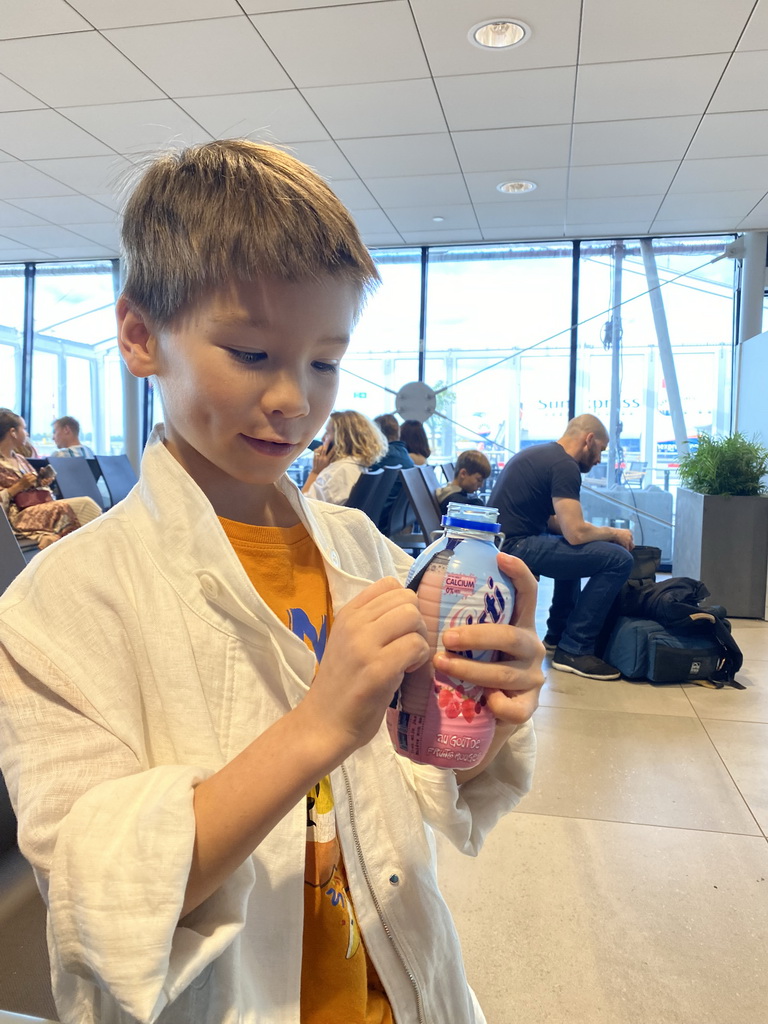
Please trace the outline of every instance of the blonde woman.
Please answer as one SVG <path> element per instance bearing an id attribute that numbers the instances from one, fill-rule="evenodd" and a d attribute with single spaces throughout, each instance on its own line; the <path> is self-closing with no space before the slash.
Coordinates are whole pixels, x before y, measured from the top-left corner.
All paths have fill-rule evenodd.
<path id="1" fill-rule="evenodd" d="M 349 410 L 331 412 L 322 444 L 314 453 L 313 466 L 302 489 L 304 495 L 335 504 L 344 505 L 355 483 L 363 471 L 371 466 L 388 452 L 388 444 L 384 436 L 371 420 L 359 412 Z"/>

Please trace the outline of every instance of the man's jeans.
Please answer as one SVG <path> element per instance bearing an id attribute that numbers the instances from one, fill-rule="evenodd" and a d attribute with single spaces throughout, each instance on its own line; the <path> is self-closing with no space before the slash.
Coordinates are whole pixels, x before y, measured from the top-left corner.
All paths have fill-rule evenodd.
<path id="1" fill-rule="evenodd" d="M 627 550 L 615 543 L 596 541 L 572 546 L 561 536 L 546 533 L 520 540 L 505 550 L 524 561 L 534 575 L 554 578 L 554 593 L 547 623 L 547 632 L 557 639 L 563 651 L 575 656 L 593 654 L 597 637 L 613 601 L 630 574 L 634 559 Z M 590 577 L 582 590 L 581 580 L 585 577 Z"/>

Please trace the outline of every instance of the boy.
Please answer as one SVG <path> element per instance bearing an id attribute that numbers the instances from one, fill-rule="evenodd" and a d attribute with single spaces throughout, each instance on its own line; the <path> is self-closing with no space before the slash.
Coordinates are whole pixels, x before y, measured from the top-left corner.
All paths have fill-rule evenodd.
<path id="1" fill-rule="evenodd" d="M 491 473 L 491 466 L 486 456 L 481 451 L 471 450 L 460 453 L 456 462 L 454 480 L 449 484 L 436 490 L 436 496 L 440 509 L 441 515 L 446 515 L 449 502 L 458 502 L 468 504 L 481 505 L 485 504 L 476 494 Z"/>
<path id="2" fill-rule="evenodd" d="M 542 649 L 533 630 L 535 584 L 520 562 L 499 557 L 518 585 L 515 626 L 474 625 L 447 634 L 452 651 L 479 644 L 503 652 L 496 665 L 461 662 L 449 671 L 500 691 L 488 695 L 500 727 L 485 763 L 463 774 L 416 767 L 394 754 L 381 721 L 404 670 L 423 664 L 429 654 L 415 596 L 398 582 L 410 562 L 356 511 L 304 499 L 284 472 L 327 420 L 336 396 L 339 365 L 364 294 L 378 275 L 346 211 L 315 173 L 280 151 L 241 140 L 205 144 L 155 161 L 136 188 L 124 212 L 125 288 L 117 307 L 120 350 L 131 373 L 158 381 L 166 417 L 145 450 L 139 488 L 101 519 L 37 560 L 0 601 L 0 759 L 20 822 L 20 847 L 32 863 L 47 904 L 54 992 L 64 1024 L 151 1022 L 162 1024 L 351 1024 L 358 1021 L 479 1023 L 484 1019 L 466 982 L 455 930 L 436 884 L 428 826 L 438 827 L 468 853 L 529 787 L 533 749 L 530 717 L 537 703 Z"/>

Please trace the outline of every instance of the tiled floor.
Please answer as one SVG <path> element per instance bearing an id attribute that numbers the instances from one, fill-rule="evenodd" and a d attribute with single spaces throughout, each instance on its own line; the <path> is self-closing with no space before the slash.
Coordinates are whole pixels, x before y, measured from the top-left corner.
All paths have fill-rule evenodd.
<path id="1" fill-rule="evenodd" d="M 500 823 L 475 861 L 439 843 L 441 883 L 462 937 L 468 974 L 491 1024 L 768 1024 L 768 622 L 737 620 L 733 631 L 745 654 L 745 668 L 738 676 L 746 690 L 591 681 L 549 669 L 536 721 L 540 755 L 533 789 L 516 811 Z M 541 586 L 539 618 L 542 627 L 550 594 Z"/>

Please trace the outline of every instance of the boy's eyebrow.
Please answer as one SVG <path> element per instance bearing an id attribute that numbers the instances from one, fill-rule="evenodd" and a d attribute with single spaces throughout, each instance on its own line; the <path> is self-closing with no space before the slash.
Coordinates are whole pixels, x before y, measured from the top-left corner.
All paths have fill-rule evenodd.
<path id="1" fill-rule="evenodd" d="M 218 313 L 211 317 L 212 322 L 217 325 L 241 327 L 256 329 L 264 329 L 270 326 L 269 321 L 245 314 L 229 313 Z M 349 346 L 350 336 L 346 335 L 334 335 L 318 339 L 323 343 L 328 343 Z"/>

